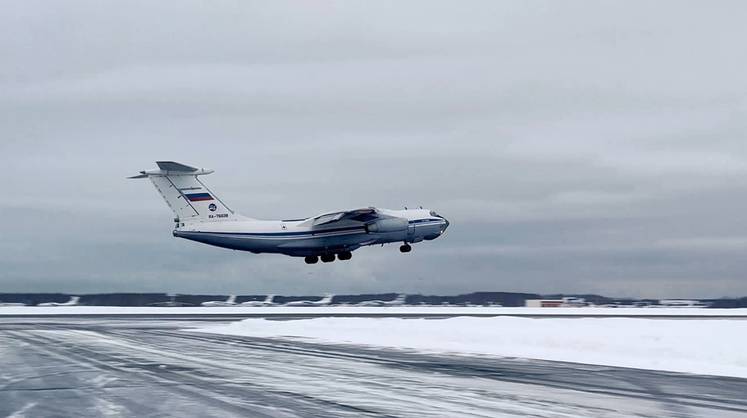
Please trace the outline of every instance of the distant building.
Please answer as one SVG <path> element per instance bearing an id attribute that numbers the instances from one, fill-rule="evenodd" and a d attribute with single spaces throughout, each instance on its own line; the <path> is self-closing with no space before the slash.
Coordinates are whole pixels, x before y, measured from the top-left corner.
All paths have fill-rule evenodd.
<path id="1" fill-rule="evenodd" d="M 563 299 L 527 299 L 525 303 L 526 303 L 526 307 L 546 308 L 547 307 L 563 307 Z"/>

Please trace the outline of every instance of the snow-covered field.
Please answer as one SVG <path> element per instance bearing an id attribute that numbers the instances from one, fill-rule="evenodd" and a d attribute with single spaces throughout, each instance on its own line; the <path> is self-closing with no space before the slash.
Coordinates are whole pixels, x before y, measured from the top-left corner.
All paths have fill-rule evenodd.
<path id="1" fill-rule="evenodd" d="M 712 316 L 747 317 L 747 309 L 708 309 L 686 308 L 536 308 L 514 307 L 480 307 L 432 306 L 369 307 L 339 306 L 304 307 L 243 307 L 239 306 L 231 307 L 127 307 L 105 306 L 66 306 L 50 307 L 28 306 L 24 307 L 0 306 L 0 316 L 5 315 L 148 315 L 168 314 L 173 315 L 230 314 L 272 315 L 279 314 L 323 314 L 364 315 L 368 314 L 403 315 L 489 315 L 588 316 Z"/>
<path id="2" fill-rule="evenodd" d="M 201 328 L 196 331 L 213 333 L 273 338 L 300 338 L 315 342 L 352 344 L 409 349 L 427 352 L 492 355 L 594 364 L 747 378 L 747 320 L 606 318 L 524 318 L 503 316 L 486 318 L 460 317 L 445 319 L 365 318 L 319 318 L 289 321 L 275 321 L 263 319 L 249 319 L 225 325 L 217 325 Z"/>

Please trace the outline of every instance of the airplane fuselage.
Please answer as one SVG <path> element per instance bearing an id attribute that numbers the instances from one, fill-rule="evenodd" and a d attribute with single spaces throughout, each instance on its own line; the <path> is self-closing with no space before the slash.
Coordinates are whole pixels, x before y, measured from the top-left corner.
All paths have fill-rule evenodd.
<path id="1" fill-rule="evenodd" d="M 311 227 L 308 220 L 267 221 L 257 220 L 241 220 L 211 223 L 203 222 L 180 224 L 173 232 L 174 236 L 224 248 L 259 253 L 278 253 L 293 256 L 317 256 L 352 251 L 363 246 L 398 242 L 413 243 L 437 238 L 448 228 L 448 221 L 434 213 L 423 209 L 400 210 L 396 211 L 377 209 L 377 211 L 392 217 L 395 221 L 379 227 L 355 222 L 342 222 L 326 227 Z"/>

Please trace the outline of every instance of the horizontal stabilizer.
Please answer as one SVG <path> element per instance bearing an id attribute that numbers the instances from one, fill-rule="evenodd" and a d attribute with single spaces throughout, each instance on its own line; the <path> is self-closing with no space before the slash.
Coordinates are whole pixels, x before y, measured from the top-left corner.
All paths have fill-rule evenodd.
<path id="1" fill-rule="evenodd" d="M 214 170 L 200 169 L 183 164 L 172 161 L 160 161 L 156 162 L 159 168 L 158 170 L 140 171 L 138 175 L 128 177 L 128 179 L 136 179 L 149 178 L 161 176 L 177 177 L 180 176 L 197 176 L 211 174 Z"/>
<path id="2" fill-rule="evenodd" d="M 156 163 L 161 170 L 172 172 L 193 172 L 198 170 L 197 168 L 189 166 L 179 163 L 172 161 L 157 161 Z"/>

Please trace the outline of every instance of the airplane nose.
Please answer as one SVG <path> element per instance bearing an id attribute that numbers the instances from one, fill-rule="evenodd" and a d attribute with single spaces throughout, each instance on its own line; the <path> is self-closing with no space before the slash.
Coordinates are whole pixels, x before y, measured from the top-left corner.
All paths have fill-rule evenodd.
<path id="1" fill-rule="evenodd" d="M 442 218 L 445 222 L 445 223 L 442 227 L 442 233 L 445 232 L 448 227 L 449 227 L 450 223 L 447 219 L 442 217 Z"/>

